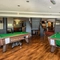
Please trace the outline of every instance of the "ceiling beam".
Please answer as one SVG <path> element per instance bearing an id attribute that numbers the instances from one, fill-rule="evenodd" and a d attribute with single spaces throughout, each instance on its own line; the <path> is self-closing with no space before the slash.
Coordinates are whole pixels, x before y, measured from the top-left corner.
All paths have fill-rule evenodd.
<path id="1" fill-rule="evenodd" d="M 32 17 L 37 18 L 60 18 L 60 13 L 47 13 L 43 12 L 45 13 L 39 12 L 24 12 L 12 11 L 0 11 L 0 17 L 21 17 L 32 18 Z"/>

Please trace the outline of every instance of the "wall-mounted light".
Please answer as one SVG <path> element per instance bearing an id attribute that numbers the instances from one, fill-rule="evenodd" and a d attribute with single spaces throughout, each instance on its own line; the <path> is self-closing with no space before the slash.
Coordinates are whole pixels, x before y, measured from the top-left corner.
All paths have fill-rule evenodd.
<path id="1" fill-rule="evenodd" d="M 12 24 L 8 24 L 8 27 L 12 27 Z"/>
<path id="2" fill-rule="evenodd" d="M 20 20 L 18 19 L 15 20 L 16 24 L 19 24 Z"/>

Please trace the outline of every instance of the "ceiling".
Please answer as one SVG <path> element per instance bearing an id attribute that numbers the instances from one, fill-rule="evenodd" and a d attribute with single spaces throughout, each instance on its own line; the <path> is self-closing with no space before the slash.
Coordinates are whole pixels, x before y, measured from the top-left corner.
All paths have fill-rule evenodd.
<path id="1" fill-rule="evenodd" d="M 53 16 L 53 18 L 54 18 L 58 16 L 58 18 L 60 18 L 60 0 L 55 0 L 56 4 L 52 4 L 50 1 L 50 0 L 0 0 L 0 16 L 13 16 L 14 15 L 15 17 L 18 17 L 21 16 L 21 17 L 24 17 L 24 16 L 21 15 L 25 15 L 25 18 L 27 15 L 28 17 L 31 16 L 32 17 L 32 16 L 35 17 L 37 16 L 37 17 L 40 17 L 40 16 L 48 16 L 50 18 L 49 16 Z M 27 1 L 29 1 L 28 3 Z M 35 16 L 33 16 L 34 14 Z M 46 14 L 46 15 L 45 14 Z M 29 16 L 28 15 L 29 15 Z"/>

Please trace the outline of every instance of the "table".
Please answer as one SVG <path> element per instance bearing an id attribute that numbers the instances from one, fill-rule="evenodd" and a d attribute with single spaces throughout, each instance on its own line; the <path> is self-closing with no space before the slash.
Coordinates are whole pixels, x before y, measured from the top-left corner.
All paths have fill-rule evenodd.
<path id="1" fill-rule="evenodd" d="M 49 43 L 51 46 L 51 52 L 55 52 L 54 51 L 56 47 L 60 47 L 60 32 L 58 32 L 48 37 Z"/>
<path id="2" fill-rule="evenodd" d="M 1 34 L 0 35 L 0 46 L 3 46 L 3 52 L 5 52 L 7 48 L 6 49 L 6 45 L 10 44 L 8 43 L 13 43 L 21 40 L 25 40 L 28 44 L 29 42 L 28 38 L 30 38 L 30 33 L 26 32 L 13 32 L 13 33 Z"/>

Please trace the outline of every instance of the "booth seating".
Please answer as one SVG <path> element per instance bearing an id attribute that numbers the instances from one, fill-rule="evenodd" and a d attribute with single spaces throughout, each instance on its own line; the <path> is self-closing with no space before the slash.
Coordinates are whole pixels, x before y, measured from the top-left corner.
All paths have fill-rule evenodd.
<path id="1" fill-rule="evenodd" d="M 54 31 L 45 31 L 45 34 L 46 36 L 50 36 L 54 34 Z"/>

